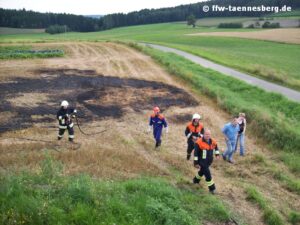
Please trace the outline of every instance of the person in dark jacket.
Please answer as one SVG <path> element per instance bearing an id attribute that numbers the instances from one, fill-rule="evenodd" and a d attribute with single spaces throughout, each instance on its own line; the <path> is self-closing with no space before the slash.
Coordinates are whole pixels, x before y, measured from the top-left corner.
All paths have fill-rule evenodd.
<path id="1" fill-rule="evenodd" d="M 238 133 L 237 142 L 236 141 L 235 151 L 236 151 L 238 146 L 237 145 L 239 141 L 240 147 L 240 156 L 244 156 L 245 154 L 245 139 L 246 123 L 246 117 L 245 113 L 239 113 L 238 121 L 239 125 L 239 129 L 240 129 Z"/>
<path id="2" fill-rule="evenodd" d="M 193 115 L 192 120 L 193 121 L 189 122 L 185 130 L 185 135 L 187 138 L 187 160 L 190 160 L 191 154 L 194 149 L 194 145 L 198 138 L 202 136 L 204 132 L 204 128 L 202 123 L 200 123 L 201 116 L 197 113 Z"/>
<path id="3" fill-rule="evenodd" d="M 63 136 L 66 129 L 68 130 L 69 137 L 69 141 L 72 142 L 73 142 L 74 138 L 74 125 L 72 121 L 72 118 L 74 118 L 76 113 L 77 113 L 77 110 L 72 108 L 69 108 L 69 103 L 65 100 L 61 102 L 61 107 L 58 111 L 57 114 L 57 119 L 59 123 L 59 127 L 58 140 L 61 140 Z"/>
<path id="4" fill-rule="evenodd" d="M 153 135 L 156 142 L 155 147 L 156 148 L 157 148 L 162 145 L 161 144 L 162 140 L 161 141 L 162 131 L 164 127 L 166 129 L 166 133 L 168 133 L 168 126 L 167 122 L 165 118 L 160 112 L 160 111 L 159 107 L 154 107 L 153 109 L 153 113 L 150 117 L 149 121 L 149 125 L 148 132 L 150 132 L 152 128 L 153 130 Z"/>
<path id="5" fill-rule="evenodd" d="M 200 183 L 201 177 L 205 176 L 206 183 L 211 193 L 214 194 L 216 189 L 215 184 L 212 178 L 211 173 L 209 168 L 213 161 L 214 154 L 218 160 L 220 154 L 219 151 L 217 143 L 212 137 L 211 139 L 211 134 L 210 130 L 205 130 L 203 137 L 199 138 L 196 142 L 195 144 L 194 159 L 194 166 L 199 169 L 200 169 L 197 174 L 193 179 L 193 183 L 198 184 L 196 183 Z"/>

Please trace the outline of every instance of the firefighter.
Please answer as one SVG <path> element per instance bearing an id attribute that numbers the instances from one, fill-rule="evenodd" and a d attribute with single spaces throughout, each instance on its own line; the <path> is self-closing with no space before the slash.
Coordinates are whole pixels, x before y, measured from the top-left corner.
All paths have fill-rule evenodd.
<path id="1" fill-rule="evenodd" d="M 190 160 L 191 154 L 194 149 L 194 145 L 198 138 L 202 136 L 204 132 L 204 128 L 202 123 L 200 123 L 201 116 L 197 113 L 193 115 L 192 120 L 192 121 L 188 123 L 187 128 L 186 126 L 185 134 L 187 138 L 187 160 Z"/>
<path id="2" fill-rule="evenodd" d="M 161 139 L 163 127 L 165 128 L 167 134 L 168 132 L 168 126 L 167 122 L 165 118 L 160 112 L 160 108 L 158 107 L 154 107 L 153 109 L 153 113 L 150 117 L 149 121 L 149 125 L 148 132 L 150 132 L 152 128 L 153 130 L 153 135 L 156 142 L 155 147 L 155 148 L 159 148 L 157 147 L 161 146 Z"/>
<path id="3" fill-rule="evenodd" d="M 69 108 L 69 103 L 65 100 L 61 102 L 61 107 L 57 113 L 57 119 L 59 122 L 59 127 L 58 140 L 61 140 L 63 136 L 66 129 L 68 130 L 69 137 L 69 141 L 72 142 L 73 142 L 74 138 L 74 125 L 72 121 L 72 118 L 75 118 L 75 114 L 77 113 L 77 110 L 72 108 Z"/>
<path id="4" fill-rule="evenodd" d="M 220 155 L 217 143 L 214 139 L 211 138 L 211 134 L 210 130 L 205 130 L 204 133 L 203 137 L 199 138 L 198 139 L 195 144 L 194 159 L 194 166 L 198 169 L 200 169 L 197 174 L 193 179 L 193 183 L 198 184 L 196 183 L 200 183 L 201 177 L 205 176 L 206 183 L 211 193 L 214 194 L 216 188 L 213 180 L 211 174 L 209 167 L 210 167 L 211 163 L 212 165 L 214 154 L 218 160 Z"/>

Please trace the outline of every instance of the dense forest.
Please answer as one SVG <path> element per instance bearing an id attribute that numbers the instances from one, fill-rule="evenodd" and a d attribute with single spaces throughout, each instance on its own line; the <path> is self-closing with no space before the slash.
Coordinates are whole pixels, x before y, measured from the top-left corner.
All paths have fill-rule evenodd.
<path id="1" fill-rule="evenodd" d="M 135 25 L 156 23 L 180 21 L 186 20 L 188 16 L 193 15 L 197 18 L 210 17 L 244 16 L 261 16 L 267 13 L 263 12 L 231 12 L 227 11 L 223 12 L 214 12 L 210 11 L 206 13 L 201 9 L 204 5 L 237 6 L 259 6 L 263 5 L 270 6 L 278 6 L 280 7 L 284 5 L 291 6 L 293 9 L 300 8 L 300 0 L 251 0 L 247 1 L 243 0 L 212 0 L 205 2 L 200 2 L 198 3 L 158 9 L 145 9 L 138 11 L 127 13 L 129 14 L 118 13 L 106 15 L 98 19 L 69 14 L 45 13 L 34 12 L 34 11 L 4 9 L 0 8 L 0 26 L 4 27 L 27 28 L 46 28 L 52 25 L 65 25 L 72 31 L 86 32 L 110 29 L 117 27 Z M 99 9 L 99 13 L 101 13 L 101 9 Z"/>

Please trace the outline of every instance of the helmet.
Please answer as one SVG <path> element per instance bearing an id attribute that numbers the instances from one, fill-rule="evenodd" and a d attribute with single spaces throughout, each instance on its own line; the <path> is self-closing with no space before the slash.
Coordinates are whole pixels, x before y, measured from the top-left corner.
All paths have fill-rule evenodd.
<path id="1" fill-rule="evenodd" d="M 196 113 L 196 114 L 193 115 L 192 119 L 194 120 L 195 119 L 199 119 L 200 121 L 201 117 L 200 115 Z"/>
<path id="2" fill-rule="evenodd" d="M 67 107 L 69 105 L 68 101 L 64 100 L 61 102 L 61 106 L 63 107 Z"/>
<path id="3" fill-rule="evenodd" d="M 160 108 L 156 106 L 156 107 L 153 108 L 154 113 L 156 113 L 160 112 Z"/>

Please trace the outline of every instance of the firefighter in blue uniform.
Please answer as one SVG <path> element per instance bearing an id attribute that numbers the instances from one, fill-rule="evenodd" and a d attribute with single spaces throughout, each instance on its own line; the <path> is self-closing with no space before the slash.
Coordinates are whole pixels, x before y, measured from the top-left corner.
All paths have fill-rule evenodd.
<path id="1" fill-rule="evenodd" d="M 153 109 L 153 113 L 150 118 L 149 121 L 149 127 L 148 132 L 150 132 L 152 128 L 153 130 L 153 135 L 156 142 L 155 147 L 158 148 L 161 144 L 162 140 L 161 139 L 163 127 L 166 129 L 166 133 L 168 133 L 168 125 L 165 118 L 160 112 L 160 111 L 159 107 L 154 107 Z"/>
<path id="2" fill-rule="evenodd" d="M 218 160 L 220 155 L 217 143 L 214 139 L 211 138 L 211 133 L 209 130 L 205 130 L 204 133 L 203 137 L 199 138 L 196 142 L 195 144 L 194 159 L 194 166 L 199 169 L 200 169 L 197 174 L 193 179 L 193 183 L 200 183 L 201 177 L 205 176 L 206 183 L 211 193 L 214 194 L 216 188 L 213 180 L 211 174 L 209 167 L 210 167 L 211 163 L 212 165 L 214 154 Z"/>
<path id="3" fill-rule="evenodd" d="M 63 136 L 66 129 L 68 130 L 69 137 L 69 141 L 72 142 L 73 142 L 74 138 L 74 123 L 72 122 L 72 118 L 75 118 L 75 114 L 77 113 L 77 110 L 73 108 L 69 108 L 69 103 L 65 100 L 61 102 L 61 107 L 57 113 L 57 119 L 59 122 L 59 127 L 58 140 L 61 140 Z"/>

